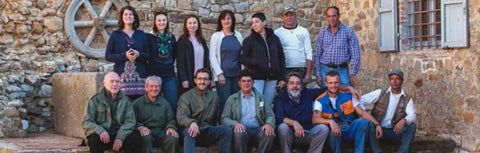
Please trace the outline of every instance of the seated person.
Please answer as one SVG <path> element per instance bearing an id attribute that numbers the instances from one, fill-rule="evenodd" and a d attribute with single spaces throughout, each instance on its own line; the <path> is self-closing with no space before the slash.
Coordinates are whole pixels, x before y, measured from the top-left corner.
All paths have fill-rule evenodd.
<path id="1" fill-rule="evenodd" d="M 371 115 L 360 107 L 359 102 L 348 93 L 339 92 L 340 82 L 340 77 L 337 71 L 331 71 L 327 73 L 325 82 L 328 90 L 320 95 L 314 103 L 313 108 L 314 111 L 312 120 L 313 124 L 325 124 L 329 126 L 330 130 L 328 138 L 329 145 L 333 153 L 341 153 L 341 145 L 342 141 L 354 141 L 354 146 L 355 153 L 363 153 L 364 151 L 366 138 L 368 133 L 369 121 L 375 124 L 380 124 Z M 359 116 L 363 118 L 358 118 Z"/>
<path id="2" fill-rule="evenodd" d="M 363 96 L 360 101 L 366 104 L 375 104 L 370 114 L 381 124 L 370 124 L 370 132 L 369 136 L 372 152 L 379 153 L 382 151 L 379 145 L 379 140 L 384 140 L 392 142 L 401 143 L 398 153 L 406 153 L 410 152 L 411 147 L 416 131 L 415 119 L 416 117 L 414 103 L 411 97 L 407 94 L 406 94 L 402 88 L 403 80 L 403 72 L 399 70 L 392 70 L 389 74 L 389 80 L 390 88 L 386 90 L 378 89 L 371 92 Z"/>
<path id="3" fill-rule="evenodd" d="M 283 153 L 292 153 L 292 145 L 301 146 L 308 146 L 308 153 L 317 153 L 322 152 L 324 143 L 328 135 L 329 129 L 325 124 L 321 124 L 313 125 L 312 120 L 313 113 L 312 108 L 312 103 L 319 94 L 325 91 L 324 89 L 311 89 L 303 88 L 302 77 L 296 73 L 290 73 L 287 82 L 287 90 L 280 93 L 274 99 L 276 119 L 277 123 L 279 123 L 278 128 L 278 135 L 280 143 L 280 147 Z"/>
<path id="4" fill-rule="evenodd" d="M 137 123 L 136 128 L 139 132 L 143 139 L 143 153 L 152 153 L 152 146 L 161 147 L 164 152 L 173 153 L 179 153 L 180 150 L 178 140 L 177 126 L 174 114 L 172 109 L 170 105 L 167 100 L 159 95 L 161 88 L 162 81 L 160 77 L 154 76 L 146 77 L 145 84 L 146 95 L 142 96 L 135 100 L 133 106 L 136 116 Z"/>
<path id="5" fill-rule="evenodd" d="M 137 153 L 141 151 L 141 147 L 142 140 L 138 132 L 133 132 L 136 122 L 135 116 L 132 105 L 128 97 L 124 96 L 120 91 L 120 76 L 114 72 L 110 72 L 105 77 L 103 81 L 104 88 L 98 93 L 90 98 L 90 99 L 87 103 L 85 110 L 85 114 L 82 121 L 82 127 L 84 128 L 89 148 L 91 153 L 104 153 L 105 150 L 112 149 L 115 151 L 119 151 L 123 147 L 124 153 Z"/>
<path id="6" fill-rule="evenodd" d="M 247 153 L 247 145 L 257 145 L 258 147 L 257 152 L 262 153 L 269 153 L 272 147 L 275 139 L 274 127 L 275 123 L 275 119 L 273 111 L 270 105 L 270 103 L 266 102 L 266 98 L 253 87 L 254 81 L 251 75 L 247 71 L 242 71 L 238 82 L 240 89 L 240 91 L 233 94 L 227 99 L 222 115 L 222 123 L 230 126 L 234 126 L 234 149 L 236 153 Z M 248 143 L 253 142 L 255 143 Z"/>
<path id="7" fill-rule="evenodd" d="M 180 127 L 185 128 L 182 133 L 184 137 L 184 153 L 194 153 L 196 144 L 203 146 L 210 145 L 219 140 L 219 153 L 229 153 L 231 148 L 232 136 L 232 127 L 225 125 L 217 125 L 219 114 L 219 99 L 217 94 L 207 88 L 210 84 L 210 70 L 203 68 L 197 71 L 194 78 L 195 88 L 189 90 L 182 94 L 179 99 L 177 113 L 177 120 Z"/>

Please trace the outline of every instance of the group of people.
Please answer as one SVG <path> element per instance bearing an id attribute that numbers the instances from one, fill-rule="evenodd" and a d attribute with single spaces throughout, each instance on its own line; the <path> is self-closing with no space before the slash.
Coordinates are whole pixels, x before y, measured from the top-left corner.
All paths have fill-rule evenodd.
<path id="1" fill-rule="evenodd" d="M 211 36 L 209 46 L 203 37 L 200 19 L 194 15 L 187 15 L 184 21 L 183 33 L 178 40 L 169 30 L 168 14 L 164 12 L 155 13 L 152 32 L 147 34 L 138 29 L 140 20 L 133 7 L 128 6 L 121 9 L 119 16 L 119 29 L 113 32 L 109 39 L 105 56 L 106 60 L 114 62 L 114 72 L 107 73 L 103 82 L 104 88 L 88 101 L 82 125 L 85 130 L 87 143 L 91 152 L 102 152 L 110 148 L 127 152 L 152 152 L 152 146 L 158 146 L 167 152 L 179 152 L 181 144 L 185 153 L 194 153 L 196 145 L 207 146 L 219 142 L 219 152 L 227 153 L 233 150 L 238 153 L 248 152 L 248 146 L 257 146 L 257 152 L 269 152 L 277 138 L 282 152 L 292 152 L 293 148 L 299 146 L 307 146 L 309 152 L 322 152 L 324 143 L 328 143 L 333 152 L 341 152 L 342 141 L 355 141 L 355 152 L 363 152 L 366 142 L 370 141 L 372 152 L 382 152 L 378 142 L 389 141 L 401 141 L 402 145 L 399 152 L 409 152 L 415 133 L 415 113 L 413 99 L 402 90 L 403 74 L 400 70 L 393 70 L 388 74 L 390 86 L 387 90 L 378 89 L 361 97 L 353 87 L 356 83 L 356 75 L 360 66 L 360 54 L 358 41 L 352 28 L 340 23 L 339 9 L 333 5 L 325 10 L 326 19 L 329 25 L 318 33 L 316 57 L 314 63 L 310 37 L 308 30 L 298 25 L 294 7 L 287 6 L 282 14 L 283 26 L 275 31 L 267 27 L 266 16 L 262 13 L 255 13 L 252 17 L 252 33 L 243 40 L 242 34 L 235 30 L 235 17 L 233 11 L 223 10 L 218 17 L 217 31 Z M 125 96 L 121 91 L 121 75 L 131 63 L 135 63 L 135 69 L 139 76 L 146 79 L 144 84 L 145 94 Z M 316 70 L 317 82 L 322 89 L 307 89 L 304 84 L 311 82 L 313 66 Z M 364 104 L 374 104 L 371 114 L 364 109 Z M 216 93 L 210 89 L 211 84 L 216 84 Z M 183 138 L 183 143 L 179 142 L 179 138 Z"/>

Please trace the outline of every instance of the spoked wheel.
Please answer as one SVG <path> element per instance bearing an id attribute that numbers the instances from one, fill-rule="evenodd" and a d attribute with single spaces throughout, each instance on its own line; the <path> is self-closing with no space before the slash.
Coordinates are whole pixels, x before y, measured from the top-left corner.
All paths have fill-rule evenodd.
<path id="1" fill-rule="evenodd" d="M 94 58 L 103 58 L 105 53 L 105 49 L 109 38 L 109 32 L 113 31 L 118 22 L 117 18 L 120 11 L 127 3 L 123 0 L 99 0 L 95 1 L 85 0 L 73 0 L 70 4 L 65 14 L 64 27 L 67 37 L 72 45 L 80 52 L 89 57 Z M 101 12 L 98 15 L 97 12 Z"/>

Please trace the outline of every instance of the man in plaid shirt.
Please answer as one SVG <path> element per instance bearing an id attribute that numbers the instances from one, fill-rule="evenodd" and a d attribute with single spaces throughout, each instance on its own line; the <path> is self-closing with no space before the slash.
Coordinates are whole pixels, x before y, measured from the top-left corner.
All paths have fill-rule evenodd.
<path id="1" fill-rule="evenodd" d="M 355 86 L 356 79 L 356 75 L 360 67 L 360 53 L 358 40 L 352 28 L 340 23 L 340 15 L 338 7 L 331 6 L 326 9 L 326 18 L 329 25 L 319 32 L 317 41 L 316 50 L 315 66 L 317 78 L 317 84 L 320 86 L 325 86 L 325 82 L 322 82 L 322 78 L 324 78 L 329 71 L 334 70 L 340 74 L 341 81 L 341 85 L 346 86 Z M 351 68 L 349 73 L 348 63 Z"/>

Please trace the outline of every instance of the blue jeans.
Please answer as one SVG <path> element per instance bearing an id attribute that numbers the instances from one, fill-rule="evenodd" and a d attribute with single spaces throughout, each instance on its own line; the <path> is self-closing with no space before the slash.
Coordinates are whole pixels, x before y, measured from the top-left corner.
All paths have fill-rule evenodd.
<path id="1" fill-rule="evenodd" d="M 393 128 L 382 128 L 383 133 L 383 137 L 380 139 L 376 139 L 375 132 L 376 128 L 374 124 L 370 122 L 370 132 L 369 136 L 371 147 L 373 153 L 379 153 L 383 152 L 379 144 L 379 140 L 384 141 L 397 143 L 402 142 L 398 151 L 400 153 L 406 153 L 410 152 L 411 147 L 416 131 L 416 127 L 415 123 L 412 123 L 403 127 L 402 132 L 403 133 L 397 134 L 395 133 Z"/>
<path id="2" fill-rule="evenodd" d="M 323 87 L 326 87 L 326 82 L 325 84 L 326 78 L 327 73 L 333 70 L 338 72 L 340 76 L 340 81 L 342 86 L 350 86 L 349 73 L 349 69 L 347 68 L 331 68 L 326 65 L 322 64 L 320 64 L 320 72 L 321 74 Z"/>
<path id="3" fill-rule="evenodd" d="M 184 153 L 194 153 L 196 144 L 200 146 L 207 146 L 216 142 L 214 141 L 219 141 L 219 153 L 229 153 L 231 148 L 232 140 L 232 127 L 225 125 L 219 125 L 217 126 L 211 127 L 204 130 L 201 130 L 199 135 L 198 136 L 194 138 L 190 136 L 188 132 L 189 128 L 185 128 L 183 131 L 184 141 Z"/>
<path id="4" fill-rule="evenodd" d="M 169 103 L 172 108 L 173 111 L 176 112 L 177 106 L 178 96 L 177 81 L 175 77 L 171 77 L 167 78 L 162 78 L 162 92 L 165 98 Z"/>
<path id="5" fill-rule="evenodd" d="M 254 80 L 254 85 L 253 85 L 256 90 L 261 94 L 265 96 L 267 102 L 271 105 L 276 92 L 276 88 L 277 80 Z M 257 96 L 256 94 L 255 96 Z"/>
<path id="6" fill-rule="evenodd" d="M 342 141 L 346 141 L 349 142 L 354 141 L 354 147 L 355 153 L 363 153 L 364 151 L 366 140 L 368 135 L 369 127 L 369 121 L 365 119 L 361 118 L 354 120 L 349 126 L 342 128 L 341 129 L 341 135 L 340 137 L 334 136 L 332 131 L 330 128 L 328 139 L 330 147 L 331 148 L 333 153 L 341 153 L 341 147 Z"/>
<path id="7" fill-rule="evenodd" d="M 239 91 L 239 85 L 238 83 L 239 77 L 225 77 L 226 82 L 224 86 L 220 86 L 217 81 L 217 84 L 216 82 L 217 93 L 220 99 L 220 113 L 218 114 L 222 114 L 225 103 L 229 96 Z"/>

